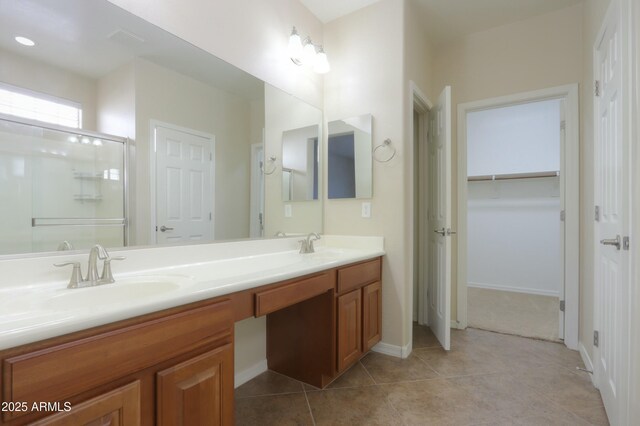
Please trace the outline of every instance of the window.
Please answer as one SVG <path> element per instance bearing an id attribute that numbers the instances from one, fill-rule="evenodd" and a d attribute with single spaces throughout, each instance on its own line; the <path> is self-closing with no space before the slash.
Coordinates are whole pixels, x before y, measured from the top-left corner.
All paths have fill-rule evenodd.
<path id="1" fill-rule="evenodd" d="M 74 128 L 81 128 L 82 116 L 81 104 L 71 101 L 53 97 L 49 95 L 35 92 L 5 84 L 0 83 L 0 113 L 34 120 Z"/>

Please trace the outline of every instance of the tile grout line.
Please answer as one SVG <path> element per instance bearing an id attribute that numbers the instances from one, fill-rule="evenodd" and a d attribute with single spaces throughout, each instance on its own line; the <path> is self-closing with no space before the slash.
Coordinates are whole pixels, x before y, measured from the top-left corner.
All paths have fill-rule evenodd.
<path id="1" fill-rule="evenodd" d="M 303 385 L 303 391 L 307 405 L 312 422 L 313 426 L 316 426 L 315 417 L 314 419 L 313 413 L 311 408 L 309 398 L 308 400 L 307 390 L 306 390 Z"/>
<path id="2" fill-rule="evenodd" d="M 373 381 L 374 385 L 376 385 L 378 384 L 376 380 L 374 378 L 370 373 L 368 370 L 361 361 L 362 360 L 358 360 L 359 365 L 360 364 L 367 374 L 371 379 Z"/>

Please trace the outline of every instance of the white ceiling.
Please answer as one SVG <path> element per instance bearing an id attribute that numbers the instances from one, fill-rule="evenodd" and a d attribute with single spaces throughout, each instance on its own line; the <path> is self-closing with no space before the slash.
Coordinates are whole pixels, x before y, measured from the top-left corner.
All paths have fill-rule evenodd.
<path id="1" fill-rule="evenodd" d="M 409 0 L 414 3 L 419 14 L 419 18 L 424 24 L 425 30 L 429 35 L 432 42 L 438 44 L 476 32 L 550 12 L 574 5 L 584 0 Z M 377 2 L 378 0 L 300 0 L 315 16 L 325 23 Z"/>
<path id="2" fill-rule="evenodd" d="M 0 48 L 95 79 L 102 77 L 138 56 L 208 84 L 249 99 L 256 99 L 263 96 L 263 86 L 260 80 L 171 34 L 121 9 L 105 0 L 0 0 Z M 16 43 L 13 38 L 18 35 L 28 37 L 36 41 L 36 46 L 27 48 Z"/>
<path id="3" fill-rule="evenodd" d="M 381 0 L 300 0 L 321 22 L 326 23 L 338 18 L 349 14 Z"/>

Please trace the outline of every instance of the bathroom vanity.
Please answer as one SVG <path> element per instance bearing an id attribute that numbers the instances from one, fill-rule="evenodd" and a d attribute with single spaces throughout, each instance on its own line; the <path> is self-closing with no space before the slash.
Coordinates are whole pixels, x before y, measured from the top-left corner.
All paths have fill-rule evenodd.
<path id="1" fill-rule="evenodd" d="M 267 362 L 270 369 L 318 387 L 324 387 L 367 352 L 381 338 L 381 249 L 340 249 L 320 248 L 317 253 L 301 255 L 294 251 L 271 253 L 266 261 L 258 255 L 243 257 L 244 269 L 220 279 L 207 278 L 204 272 L 214 268 L 224 276 L 224 262 L 207 264 L 196 260 L 186 266 L 175 260 L 166 276 L 189 277 L 192 281 L 171 295 L 145 297 L 145 301 L 129 304 L 145 314 L 130 316 L 133 308 L 100 308 L 100 300 L 95 300 L 95 309 L 76 310 L 70 305 L 57 316 L 52 313 L 29 326 L 14 314 L 7 314 L 8 323 L 0 331 L 2 374 L 1 398 L 3 410 L 0 425 L 75 425 L 119 425 L 234 424 L 234 322 L 251 317 L 267 316 Z M 98 289 L 65 289 L 64 293 L 58 288 L 56 296 L 88 292 Z M 142 276 L 162 276 L 160 270 L 146 270 Z M 82 323 L 95 324 L 96 317 L 107 323 L 83 328 Z M 278 259 L 288 259 L 289 264 L 274 268 Z M 4 345 L 22 340 L 27 342 L 10 348 Z M 232 245 L 244 243 L 221 243 L 202 247 Z M 126 252 L 135 263 L 136 250 Z M 142 283 L 126 276 L 122 282 Z M 52 337 L 32 341 L 48 332 Z M 229 257 L 224 261 L 237 262 L 238 258 Z"/>

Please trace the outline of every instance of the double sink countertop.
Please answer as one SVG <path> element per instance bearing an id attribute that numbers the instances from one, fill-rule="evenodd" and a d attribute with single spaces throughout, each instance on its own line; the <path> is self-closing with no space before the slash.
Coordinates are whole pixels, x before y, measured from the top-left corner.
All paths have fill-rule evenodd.
<path id="1" fill-rule="evenodd" d="M 111 264 L 116 283 L 77 289 L 67 289 L 71 268 L 55 268 L 53 263 L 80 261 L 85 274 L 88 256 L 87 252 L 59 253 L 52 255 L 0 259 L 0 350 L 5 349 L 158 311 L 290 279 L 384 255 L 383 237 L 323 236 L 321 240 L 315 242 L 316 253 L 304 254 L 298 252 L 298 238 L 285 238 L 237 241 L 181 246 L 150 247 L 114 250 L 109 255 L 127 257 L 123 261 Z"/>

